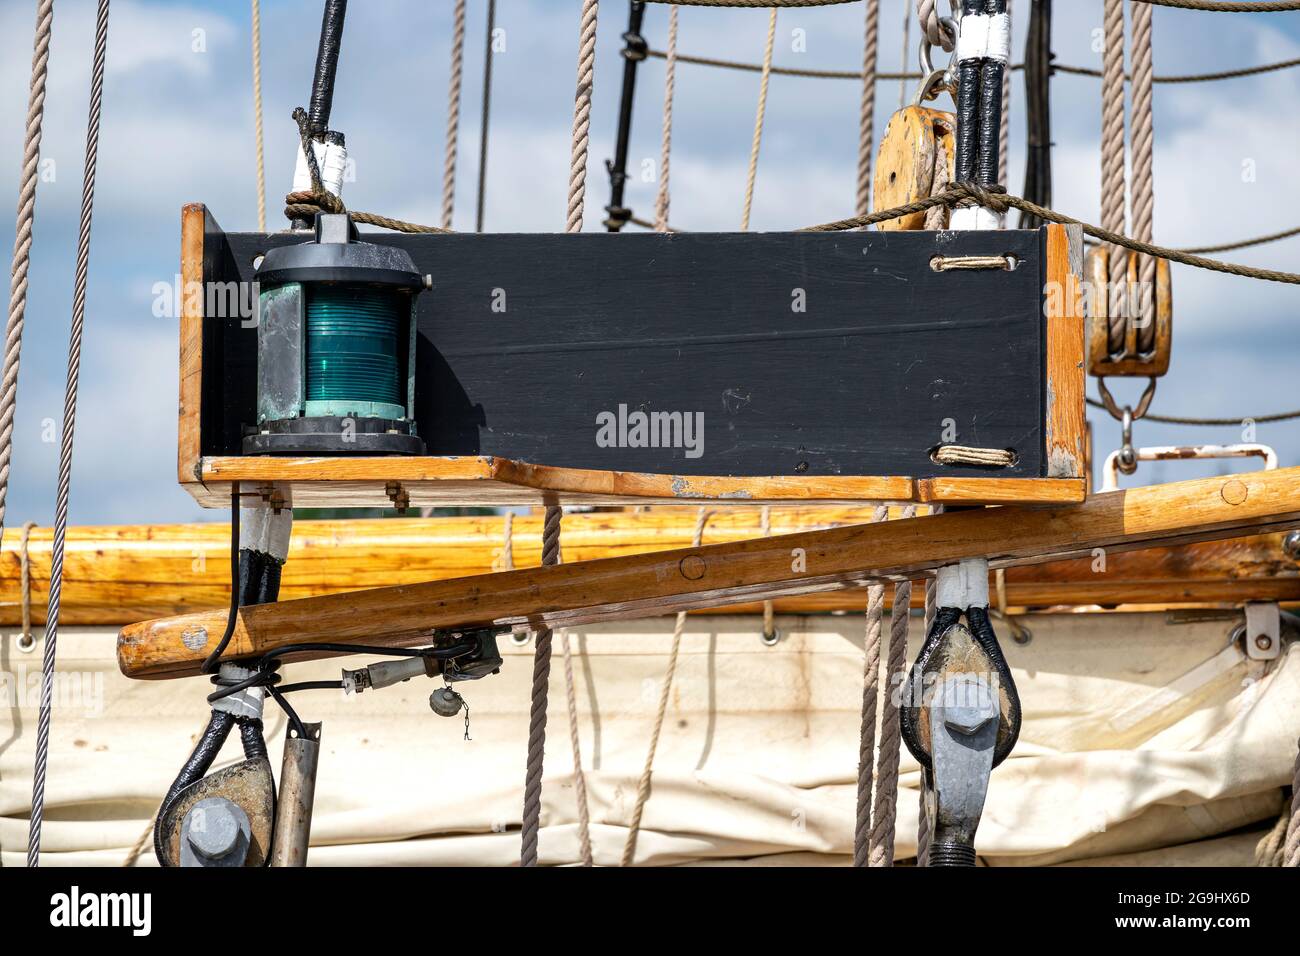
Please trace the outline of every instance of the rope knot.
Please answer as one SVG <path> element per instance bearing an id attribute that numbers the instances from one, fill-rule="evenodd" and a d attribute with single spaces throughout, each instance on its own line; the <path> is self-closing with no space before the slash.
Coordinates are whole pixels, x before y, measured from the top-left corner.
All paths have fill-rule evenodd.
<path id="1" fill-rule="evenodd" d="M 1001 185 L 992 185 L 986 186 L 973 181 L 951 182 L 940 195 L 944 198 L 946 204 L 955 207 L 981 206 L 996 212 L 1004 212 L 1012 206 L 1006 199 L 1006 188 Z"/>
<path id="2" fill-rule="evenodd" d="M 309 115 L 302 107 L 294 108 L 292 116 L 298 128 L 301 147 L 310 176 L 311 188 L 288 193 L 285 198 L 286 207 L 283 214 L 290 220 L 313 220 L 318 213 L 338 214 L 347 211 L 341 198 L 325 189 L 322 183 L 320 170 L 313 145 L 313 138 Z"/>

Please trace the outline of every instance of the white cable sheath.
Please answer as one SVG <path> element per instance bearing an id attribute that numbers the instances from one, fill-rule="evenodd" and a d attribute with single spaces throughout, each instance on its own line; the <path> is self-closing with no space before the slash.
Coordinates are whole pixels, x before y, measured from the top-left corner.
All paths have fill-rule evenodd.
<path id="1" fill-rule="evenodd" d="M 314 140 L 312 145 L 320 171 L 322 185 L 325 190 L 336 196 L 341 196 L 342 189 L 347 162 L 347 153 L 345 145 L 338 143 L 323 143 Z M 293 180 L 293 192 L 308 191 L 312 188 L 310 173 L 304 152 L 299 145 Z"/>
<path id="2" fill-rule="evenodd" d="M 995 14 L 968 14 L 961 19 L 957 50 L 958 62 L 975 59 L 993 59 L 1005 64 L 1009 62 L 1011 41 L 1011 22 L 1009 13 Z"/>

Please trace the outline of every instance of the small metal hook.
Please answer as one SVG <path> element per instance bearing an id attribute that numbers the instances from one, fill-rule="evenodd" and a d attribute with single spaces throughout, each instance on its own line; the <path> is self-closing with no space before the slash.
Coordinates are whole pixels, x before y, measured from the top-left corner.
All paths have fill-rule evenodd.
<path id="1" fill-rule="evenodd" d="M 919 106 L 922 101 L 936 99 L 940 91 L 947 91 L 951 96 L 956 96 L 957 88 L 955 56 L 951 56 L 947 65 L 941 69 L 936 69 L 933 64 L 933 45 L 923 36 L 919 45 L 919 57 L 922 76 L 922 82 L 912 100 L 912 106 Z M 941 25 L 948 30 L 953 37 L 957 36 L 958 28 L 956 20 L 951 17 L 940 18 Z"/>

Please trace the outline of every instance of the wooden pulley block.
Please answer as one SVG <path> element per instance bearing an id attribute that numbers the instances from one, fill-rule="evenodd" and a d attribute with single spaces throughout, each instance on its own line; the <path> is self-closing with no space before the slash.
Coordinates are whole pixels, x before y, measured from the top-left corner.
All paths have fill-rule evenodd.
<path id="1" fill-rule="evenodd" d="M 1123 376 L 1148 377 L 1164 375 L 1168 370 L 1171 351 L 1172 317 L 1172 297 L 1169 262 L 1164 259 L 1156 259 L 1154 299 L 1154 333 L 1144 345 L 1138 323 L 1130 319 L 1125 322 L 1122 352 L 1112 350 L 1109 338 L 1109 258 L 1112 251 L 1105 244 L 1092 247 L 1085 257 L 1085 281 L 1090 291 L 1085 298 L 1088 321 L 1089 373 L 1095 376 Z M 1123 250 L 1129 256 L 1127 274 L 1130 287 L 1138 281 L 1139 254 Z"/>
<path id="2" fill-rule="evenodd" d="M 955 115 L 948 112 L 912 105 L 895 112 L 890 120 L 879 149 L 873 184 L 874 209 L 886 209 L 928 197 L 952 180 L 955 156 Z M 876 228 L 885 231 L 920 230 L 925 227 L 926 212 L 918 213 L 879 223 Z M 936 185 L 936 171 L 940 179 Z"/>

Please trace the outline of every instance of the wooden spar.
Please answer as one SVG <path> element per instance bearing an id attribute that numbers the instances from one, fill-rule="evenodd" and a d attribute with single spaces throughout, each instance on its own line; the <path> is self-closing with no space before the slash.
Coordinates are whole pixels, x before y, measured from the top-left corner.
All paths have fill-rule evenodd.
<path id="1" fill-rule="evenodd" d="M 994 568 L 1162 544 L 1177 544 L 1283 530 L 1300 520 L 1300 467 L 1167 484 L 1095 495 L 1080 506 L 1052 510 L 1004 507 L 837 528 L 732 543 L 346 593 L 242 608 L 228 649 L 231 657 L 251 657 L 290 643 L 317 640 L 411 646 L 427 643 L 434 630 L 493 625 L 521 630 L 546 624 L 558 627 L 738 603 L 763 597 L 815 593 L 859 584 L 871 577 L 914 577 L 963 558 L 988 556 Z M 118 639 L 119 666 L 128 677 L 167 678 L 197 673 L 199 663 L 223 633 L 225 612 L 204 612 L 124 627 Z"/>
<path id="2" fill-rule="evenodd" d="M 1250 600 L 1300 601 L 1300 562 L 1287 555 L 1280 533 L 1109 555 L 1103 569 L 1092 557 L 1008 569 L 1006 579 L 1009 606 L 1240 604 Z M 60 620 L 72 625 L 114 625 L 226 606 L 229 594 L 228 527 L 219 523 L 74 527 L 68 530 Z M 296 521 L 279 594 L 285 600 L 488 573 L 500 568 L 504 519 L 499 514 L 402 520 Z M 580 512 L 565 517 L 563 549 L 568 562 L 585 561 L 690 547 L 696 520 L 695 508 L 663 507 L 646 512 Z M 872 508 L 773 507 L 770 532 L 777 535 L 869 522 Z M 734 506 L 712 510 L 704 527 L 704 544 L 728 543 L 762 536 L 760 509 Z M 13 627 L 21 621 L 19 535 L 8 535 L 0 552 L 0 627 Z M 36 528 L 29 540 L 33 623 L 43 625 L 50 573 L 51 529 Z M 778 598 L 774 605 L 779 613 L 861 611 L 866 597 L 856 589 Z M 515 515 L 512 532 L 514 567 L 540 565 L 541 516 Z M 758 604 L 728 605 L 725 613 L 753 613 Z M 919 608 L 925 595 L 916 588 L 912 601 Z"/>

